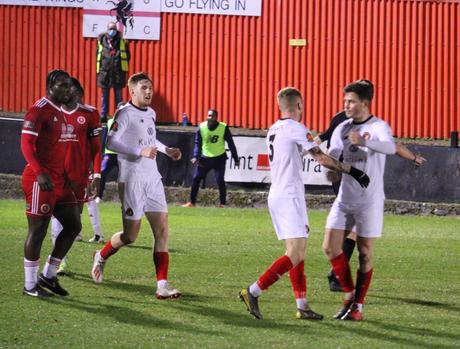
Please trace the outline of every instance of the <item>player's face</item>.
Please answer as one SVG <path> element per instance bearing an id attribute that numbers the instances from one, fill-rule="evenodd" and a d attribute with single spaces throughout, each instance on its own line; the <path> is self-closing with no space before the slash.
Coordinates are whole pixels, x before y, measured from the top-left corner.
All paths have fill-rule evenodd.
<path id="1" fill-rule="evenodd" d="M 362 116 L 364 111 L 367 106 L 367 104 L 365 101 L 361 101 L 356 93 L 352 92 L 350 92 L 345 94 L 344 99 L 344 110 L 346 114 L 346 116 L 355 120 L 360 119 Z"/>
<path id="2" fill-rule="evenodd" d="M 68 103 L 71 97 L 71 82 L 70 78 L 63 75 L 57 78 L 54 84 L 50 87 L 49 91 L 49 95 L 53 101 L 59 104 L 64 104 Z"/>
<path id="3" fill-rule="evenodd" d="M 153 90 L 152 83 L 148 80 L 141 80 L 130 90 L 131 94 L 132 102 L 137 106 L 141 108 L 145 108 L 150 106 L 153 94 Z"/>

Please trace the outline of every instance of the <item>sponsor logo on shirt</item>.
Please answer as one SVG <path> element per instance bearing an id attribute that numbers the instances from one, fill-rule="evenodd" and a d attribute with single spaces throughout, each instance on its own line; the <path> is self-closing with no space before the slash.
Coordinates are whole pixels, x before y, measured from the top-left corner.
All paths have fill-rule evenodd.
<path id="1" fill-rule="evenodd" d="M 125 212 L 127 216 L 133 216 L 133 214 L 134 214 L 132 209 L 131 208 L 127 208 Z"/>
<path id="2" fill-rule="evenodd" d="M 59 119 L 55 116 L 54 115 L 53 122 L 57 122 L 58 120 Z"/>
<path id="3" fill-rule="evenodd" d="M 34 122 L 30 121 L 26 121 L 28 120 L 24 121 L 23 126 L 23 128 L 28 129 L 34 129 L 35 127 L 35 126 Z"/>
<path id="4" fill-rule="evenodd" d="M 153 135 L 154 132 L 152 128 L 150 126 L 147 130 L 147 132 L 149 135 Z"/>

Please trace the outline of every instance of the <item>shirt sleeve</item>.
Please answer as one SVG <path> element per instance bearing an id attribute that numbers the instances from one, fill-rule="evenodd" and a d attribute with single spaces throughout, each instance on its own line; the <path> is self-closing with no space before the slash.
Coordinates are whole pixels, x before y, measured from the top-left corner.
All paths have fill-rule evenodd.
<path id="1" fill-rule="evenodd" d="M 193 158 L 194 158 L 198 159 L 201 155 L 202 139 L 200 129 L 199 127 L 195 135 L 194 146 L 193 154 Z"/>
<path id="2" fill-rule="evenodd" d="M 39 135 L 40 131 L 42 127 L 43 118 L 40 118 L 40 114 L 37 109 L 38 108 L 34 107 L 29 110 L 25 116 L 21 134 L 21 150 L 23 154 L 25 159 L 30 166 L 35 174 L 38 175 L 43 172 L 42 168 L 36 153 L 36 148 L 35 144 Z"/>
<path id="3" fill-rule="evenodd" d="M 336 128 L 332 134 L 332 136 L 330 140 L 330 146 L 328 152 L 328 154 L 337 159 L 339 159 L 343 151 L 343 147 L 344 147 L 342 138 L 341 137 L 343 126 L 340 125 L 336 127 Z"/>
<path id="4" fill-rule="evenodd" d="M 120 111 L 117 115 L 109 131 L 107 138 L 107 148 L 112 151 L 123 154 L 138 156 L 140 156 L 142 148 L 138 147 L 127 146 L 123 140 L 123 136 L 129 126 L 128 113 Z"/>
<path id="5" fill-rule="evenodd" d="M 228 126 L 226 126 L 224 135 L 224 139 L 227 143 L 231 152 L 232 156 L 235 161 L 238 161 L 239 159 L 236 147 L 231 133 Z"/>
<path id="6" fill-rule="evenodd" d="M 396 153 L 396 145 L 393 138 L 392 134 L 392 130 L 386 122 L 382 122 L 377 125 L 376 129 L 376 133 L 377 139 L 370 139 L 364 141 L 364 145 L 368 148 L 374 151 L 384 154 L 390 155 Z"/>
<path id="7" fill-rule="evenodd" d="M 300 147 L 300 151 L 301 153 L 305 153 L 309 151 L 311 149 L 318 146 L 316 142 L 315 143 L 314 138 L 310 131 L 305 127 L 303 125 L 299 125 L 299 127 L 295 127 L 292 131 L 292 135 L 296 144 Z"/>

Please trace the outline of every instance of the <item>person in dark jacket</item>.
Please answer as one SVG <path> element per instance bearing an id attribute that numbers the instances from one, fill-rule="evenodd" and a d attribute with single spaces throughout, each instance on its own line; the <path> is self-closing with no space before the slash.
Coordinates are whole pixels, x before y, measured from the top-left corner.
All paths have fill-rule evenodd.
<path id="1" fill-rule="evenodd" d="M 194 207 L 196 202 L 198 192 L 200 183 L 206 176 L 208 172 L 212 169 L 214 170 L 216 181 L 219 187 L 220 201 L 219 207 L 224 207 L 226 204 L 226 187 L 224 178 L 225 174 L 226 163 L 227 157 L 225 149 L 225 142 L 227 142 L 236 166 L 239 167 L 239 158 L 237 152 L 230 130 L 226 124 L 217 120 L 217 111 L 213 109 L 209 109 L 207 116 L 207 120 L 200 124 L 195 137 L 195 145 L 192 159 L 191 160 L 192 164 L 196 165 L 193 176 L 193 180 L 191 190 L 190 201 L 183 205 L 183 207 Z"/>
<path id="2" fill-rule="evenodd" d="M 122 33 L 118 30 L 115 22 L 109 22 L 107 28 L 107 32 L 100 35 L 98 39 L 97 50 L 97 84 L 102 90 L 101 122 L 107 123 L 107 115 L 109 111 L 109 103 L 110 89 L 113 88 L 115 96 L 115 105 L 118 105 L 122 100 L 122 89 L 126 84 L 127 79 L 128 65 L 130 58 L 130 51 L 127 43 L 122 37 Z"/>

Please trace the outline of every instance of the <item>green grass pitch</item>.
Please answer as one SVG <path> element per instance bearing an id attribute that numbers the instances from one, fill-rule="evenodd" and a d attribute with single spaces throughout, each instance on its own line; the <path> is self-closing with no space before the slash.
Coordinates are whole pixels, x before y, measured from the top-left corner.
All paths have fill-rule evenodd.
<path id="1" fill-rule="evenodd" d="M 23 244 L 27 233 L 23 201 L 1 200 L 0 205 L 0 263 L 2 279 L 0 285 L 0 348 L 316 348 L 460 348 L 460 217 L 444 217 L 385 216 L 384 236 L 376 243 L 374 276 L 364 309 L 365 321 L 360 323 L 338 321 L 331 318 L 340 306 L 341 296 L 328 290 L 326 276 L 329 265 L 321 250 L 322 237 L 327 211 L 310 211 L 309 216 L 312 230 L 308 245 L 306 266 L 308 298 L 313 309 L 325 315 L 325 320 L 317 322 L 295 320 L 295 302 L 287 274 L 260 298 L 260 306 L 265 318 L 262 322 L 252 318 L 237 297 L 240 288 L 253 282 L 283 250 L 283 244 L 276 239 L 267 209 L 232 209 L 170 207 L 170 282 L 183 292 L 183 298 L 173 301 L 159 301 L 154 298 L 155 282 L 151 251 L 152 235 L 145 220 L 135 245 L 123 249 L 108 261 L 105 272 L 105 282 L 100 285 L 93 284 L 90 274 L 94 244 L 78 242 L 73 246 L 69 261 L 73 276 L 60 278 L 62 285 L 69 290 L 70 296 L 42 300 L 23 296 Z M 101 210 L 103 227 L 106 238 L 120 229 L 120 210 L 116 203 L 101 203 Z M 85 207 L 83 215 L 84 239 L 89 239 L 92 235 Z M 50 250 L 50 240 L 48 236 L 42 249 L 42 266 Z M 353 269 L 357 269 L 355 254 Z"/>

